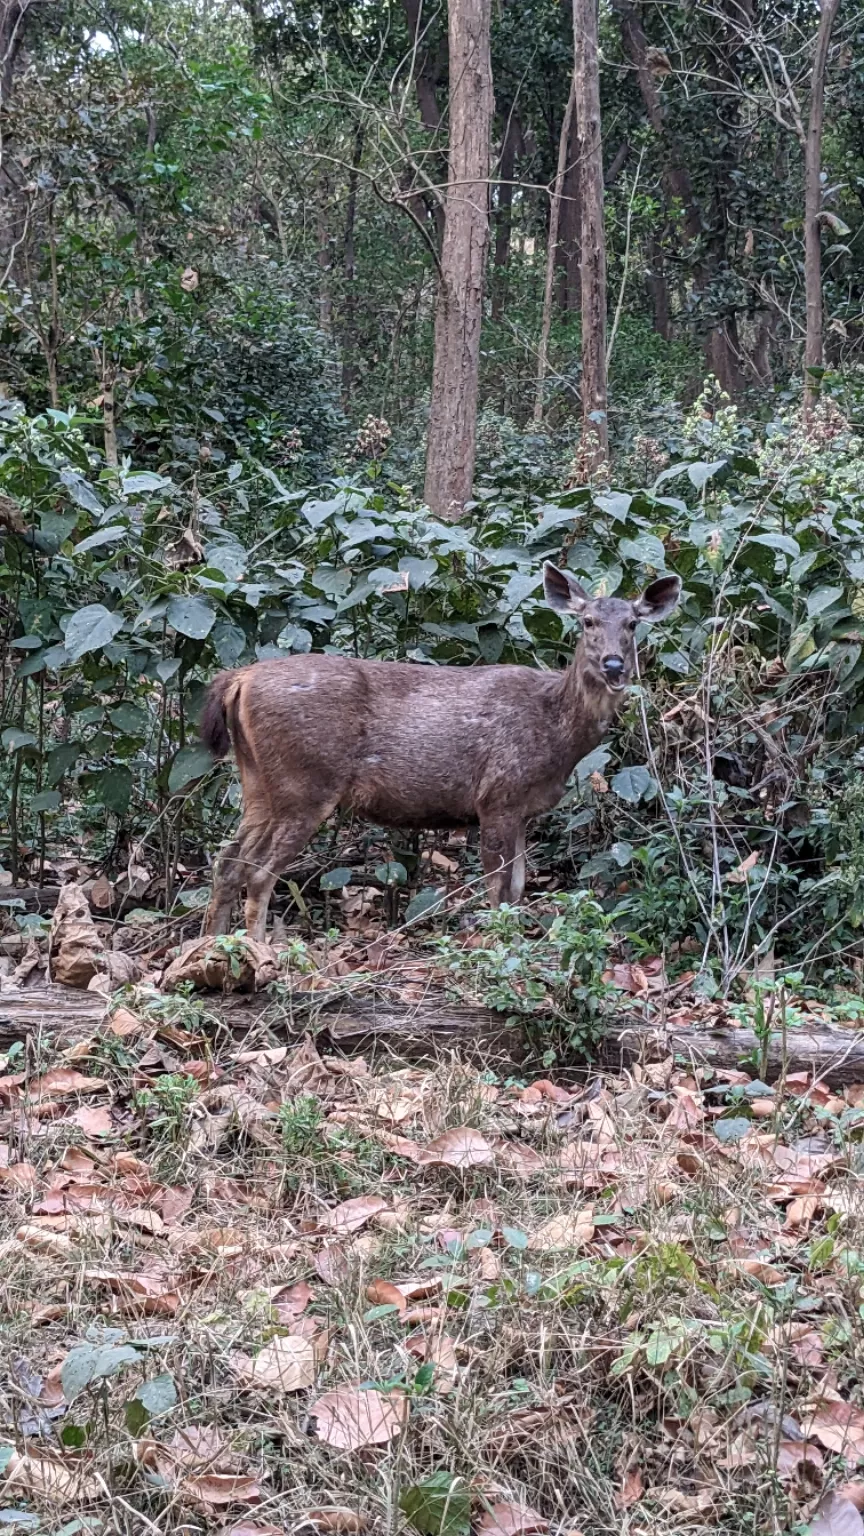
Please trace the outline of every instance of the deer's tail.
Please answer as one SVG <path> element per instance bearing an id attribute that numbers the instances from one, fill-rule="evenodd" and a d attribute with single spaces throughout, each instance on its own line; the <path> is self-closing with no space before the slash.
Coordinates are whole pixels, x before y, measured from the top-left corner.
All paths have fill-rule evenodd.
<path id="1" fill-rule="evenodd" d="M 217 761 L 226 757 L 231 749 L 233 735 L 235 748 L 238 744 L 236 738 L 237 731 L 235 711 L 232 706 L 236 697 L 238 673 L 223 671 L 216 676 L 207 692 L 199 723 L 199 736 Z"/>

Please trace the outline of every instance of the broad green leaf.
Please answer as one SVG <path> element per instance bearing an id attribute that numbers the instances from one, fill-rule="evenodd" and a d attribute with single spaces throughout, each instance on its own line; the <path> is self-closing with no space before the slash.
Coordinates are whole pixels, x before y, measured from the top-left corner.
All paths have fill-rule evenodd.
<path id="1" fill-rule="evenodd" d="M 284 626 L 277 636 L 277 646 L 284 651 L 305 654 L 311 651 L 312 645 L 312 634 L 308 629 L 293 623 Z"/>
<path id="2" fill-rule="evenodd" d="M 213 628 L 211 643 L 220 663 L 227 668 L 233 667 L 239 660 L 245 650 L 247 641 L 245 631 L 237 625 L 221 619 Z"/>
<path id="3" fill-rule="evenodd" d="M 575 771 L 578 782 L 583 783 L 589 779 L 593 773 L 603 773 L 611 755 L 610 750 L 601 746 L 585 756 L 576 765 Z"/>
<path id="4" fill-rule="evenodd" d="M 752 1122 L 748 1119 L 741 1117 L 735 1118 L 718 1119 L 714 1125 L 715 1134 L 720 1141 L 726 1143 L 736 1142 L 742 1139 L 751 1130 Z"/>
<path id="5" fill-rule="evenodd" d="M 350 883 L 353 877 L 353 871 L 346 867 L 338 867 L 322 875 L 319 884 L 322 891 L 341 890 Z"/>
<path id="6" fill-rule="evenodd" d="M 130 769 L 122 765 L 117 765 L 106 769 L 93 777 L 90 781 L 91 790 L 96 801 L 119 816 L 125 815 L 131 796 L 133 781 Z"/>
<path id="7" fill-rule="evenodd" d="M 404 885 L 407 880 L 407 871 L 404 865 L 397 861 L 389 861 L 376 866 L 374 873 L 377 879 L 383 884 L 389 886 Z"/>
<path id="8" fill-rule="evenodd" d="M 240 582 L 246 573 L 249 557 L 243 546 L 239 544 L 223 542 L 207 546 L 205 553 L 207 566 L 212 567 L 223 574 L 228 582 Z"/>
<path id="9" fill-rule="evenodd" d="M 214 765 L 212 756 L 208 748 L 201 741 L 187 745 L 178 751 L 173 759 L 169 773 L 168 782 L 169 793 L 177 793 L 191 783 L 211 771 Z"/>
<path id="10" fill-rule="evenodd" d="M 147 492 L 153 492 L 165 490 L 172 485 L 171 479 L 151 471 L 142 471 L 126 475 L 121 481 L 124 494 L 129 495 L 135 495 Z"/>
<path id="11" fill-rule="evenodd" d="M 600 493 L 593 496 L 594 505 L 617 521 L 621 522 L 626 521 L 633 499 L 632 495 L 618 491 L 612 491 L 605 493 Z"/>
<path id="12" fill-rule="evenodd" d="M 400 1498 L 400 1508 L 412 1526 L 423 1536 L 467 1536 L 470 1529 L 471 1501 L 469 1488 L 464 1479 L 446 1470 L 439 1470 L 404 1490 Z"/>
<path id="13" fill-rule="evenodd" d="M 407 571 L 409 575 L 410 586 L 412 590 L 421 590 L 438 572 L 438 562 L 431 558 L 421 558 L 410 555 L 401 557 L 397 566 L 400 572 Z"/>
<path id="14" fill-rule="evenodd" d="M 806 602 L 808 616 L 812 618 L 819 615 L 844 596 L 844 588 L 836 586 L 822 586 L 816 588 L 807 595 Z"/>
<path id="15" fill-rule="evenodd" d="M 330 500 L 321 500 L 313 498 L 303 503 L 301 510 L 303 516 L 312 528 L 317 528 L 329 517 L 342 510 L 342 501 L 340 497 Z"/>
<path id="16" fill-rule="evenodd" d="M 16 752 L 25 747 L 38 745 L 36 736 L 26 730 L 16 727 L 8 727 L 0 737 L 0 743 L 9 753 Z"/>
<path id="17" fill-rule="evenodd" d="M 446 890 L 442 888 L 426 887 L 416 893 L 408 904 L 404 916 L 405 922 L 413 922 L 440 909 L 447 896 Z"/>
<path id="18" fill-rule="evenodd" d="M 634 539 L 625 538 L 618 543 L 618 550 L 622 559 L 635 562 L 653 569 L 661 571 L 665 569 L 665 551 L 661 540 L 651 533 L 642 533 Z"/>
<path id="19" fill-rule="evenodd" d="M 58 809 L 61 803 L 61 796 L 58 791 L 49 789 L 39 792 L 33 796 L 30 802 L 30 808 L 33 812 L 40 813 L 49 812 Z"/>
<path id="20" fill-rule="evenodd" d="M 178 1396 L 174 1377 L 169 1373 L 163 1373 L 158 1376 L 145 1381 L 140 1385 L 135 1394 L 135 1399 L 140 1402 L 151 1416 L 160 1415 L 166 1413 L 175 1407 L 178 1401 Z"/>
<path id="21" fill-rule="evenodd" d="M 764 546 L 770 549 L 787 554 L 792 557 L 798 557 L 800 553 L 800 547 L 797 541 L 790 536 L 779 532 L 771 532 L 763 534 L 754 534 L 749 536 L 748 542 Z"/>
<path id="22" fill-rule="evenodd" d="M 610 786 L 614 793 L 631 804 L 638 804 L 641 800 L 652 798 L 657 788 L 657 784 L 646 766 L 635 766 L 622 768 L 612 779 Z"/>
<path id="23" fill-rule="evenodd" d="M 688 467 L 687 473 L 692 485 L 698 490 L 702 490 L 709 480 L 725 467 L 727 460 L 721 459 L 709 463 L 703 462 L 691 463 Z"/>
<path id="24" fill-rule="evenodd" d="M 124 702 L 109 711 L 109 718 L 116 727 L 125 734 L 132 736 L 145 734 L 149 726 L 149 718 L 146 711 L 140 707 L 129 702 Z"/>
<path id="25" fill-rule="evenodd" d="M 67 1402 L 71 1402 L 91 1384 L 117 1374 L 127 1364 L 140 1363 L 140 1353 L 129 1345 L 113 1345 L 103 1346 L 88 1344 L 71 1348 L 61 1367 L 61 1385 Z"/>
<path id="26" fill-rule="evenodd" d="M 45 765 L 45 782 L 49 787 L 57 784 L 75 763 L 83 748 L 79 743 L 63 743 L 52 749 L 47 757 Z"/>
<path id="27" fill-rule="evenodd" d="M 70 468 L 63 468 L 60 472 L 60 481 L 67 489 L 71 498 L 77 505 L 98 516 L 104 512 L 103 504 L 93 488 L 78 472 Z"/>
<path id="28" fill-rule="evenodd" d="M 97 603 L 85 606 L 72 615 L 67 624 L 64 639 L 65 649 L 70 660 L 75 661 L 109 643 L 124 626 L 125 620 L 121 614 L 109 611 L 104 605 Z"/>
<path id="29" fill-rule="evenodd" d="M 118 542 L 129 537 L 129 529 L 121 525 L 113 525 L 98 530 L 75 545 L 74 554 L 78 555 L 105 545 Z"/>
<path id="30" fill-rule="evenodd" d="M 167 608 L 167 619 L 169 624 L 180 633 L 192 639 L 205 639 L 215 623 L 216 615 L 214 610 L 204 598 L 193 595 L 176 595 L 169 600 Z"/>

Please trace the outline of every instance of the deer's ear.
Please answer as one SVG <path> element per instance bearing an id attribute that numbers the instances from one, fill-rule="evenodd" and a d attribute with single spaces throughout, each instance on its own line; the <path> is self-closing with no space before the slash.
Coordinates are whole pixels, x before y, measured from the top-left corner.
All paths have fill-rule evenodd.
<path id="1" fill-rule="evenodd" d="M 682 584 L 679 577 L 674 575 L 660 577 L 650 584 L 643 594 L 634 603 L 634 610 L 637 618 L 648 623 L 659 622 L 673 612 L 679 600 Z"/>
<path id="2" fill-rule="evenodd" d="M 567 612 L 578 615 L 582 613 L 586 604 L 590 601 L 589 595 L 575 578 L 566 571 L 562 571 L 549 562 L 545 562 L 543 569 L 544 591 L 546 600 L 551 608 L 559 612 Z"/>

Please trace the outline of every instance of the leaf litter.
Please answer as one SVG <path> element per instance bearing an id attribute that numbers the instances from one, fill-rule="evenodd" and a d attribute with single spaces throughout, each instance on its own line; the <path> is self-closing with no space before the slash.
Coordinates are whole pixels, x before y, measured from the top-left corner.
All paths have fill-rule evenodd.
<path id="1" fill-rule="evenodd" d="M 121 1460 L 133 1508 L 177 1505 L 237 1536 L 274 1536 L 299 1521 L 335 1533 L 383 1529 L 382 1470 L 399 1460 L 403 1514 L 422 1536 L 530 1536 L 595 1530 L 597 1498 L 632 1522 L 764 1524 L 774 1518 L 818 1536 L 863 1536 L 864 1400 L 855 1365 L 864 1272 L 864 1217 L 856 1125 L 864 1084 L 833 1093 L 805 1078 L 765 1091 L 743 1071 L 720 1073 L 665 1064 L 579 1084 L 492 1074 L 451 1060 L 421 1068 L 320 1056 L 310 1038 L 285 1046 L 266 1032 L 238 1041 L 200 1021 L 189 1031 L 148 1011 L 153 997 L 133 992 L 96 1033 L 43 1052 L 34 1068 L 0 1077 L 0 1251 L 11 1354 L 0 1409 L 0 1469 L 6 1502 L 62 1516 L 110 1503 Z M 626 981 L 638 991 L 658 973 L 644 967 Z"/>

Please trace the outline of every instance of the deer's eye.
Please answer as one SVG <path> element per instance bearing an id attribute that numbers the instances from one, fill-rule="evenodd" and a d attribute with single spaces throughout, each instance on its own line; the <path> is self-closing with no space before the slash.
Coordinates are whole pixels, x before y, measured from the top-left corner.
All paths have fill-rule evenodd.
<path id="1" fill-rule="evenodd" d="M 635 632 L 637 628 L 638 622 L 635 618 L 629 621 L 628 626 L 631 632 Z"/>
<path id="2" fill-rule="evenodd" d="M 591 629 L 595 626 L 595 621 L 589 617 L 585 617 L 583 621 L 583 627 L 586 629 Z"/>

